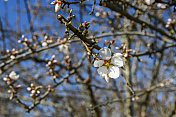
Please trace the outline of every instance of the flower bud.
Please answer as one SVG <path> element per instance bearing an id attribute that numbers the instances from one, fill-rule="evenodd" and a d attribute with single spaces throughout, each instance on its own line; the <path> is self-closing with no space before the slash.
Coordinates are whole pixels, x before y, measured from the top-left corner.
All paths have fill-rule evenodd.
<path id="1" fill-rule="evenodd" d="M 27 91 L 31 91 L 31 87 L 27 87 Z"/>

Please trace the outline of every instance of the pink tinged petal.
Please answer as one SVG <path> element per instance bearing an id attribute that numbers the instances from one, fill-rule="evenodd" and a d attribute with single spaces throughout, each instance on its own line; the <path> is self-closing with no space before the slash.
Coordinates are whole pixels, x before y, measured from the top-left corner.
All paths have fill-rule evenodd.
<path id="1" fill-rule="evenodd" d="M 104 78 L 107 74 L 108 70 L 106 66 L 101 66 L 103 67 L 99 67 L 97 70 L 98 74 L 102 77 Z"/>
<path id="2" fill-rule="evenodd" d="M 118 66 L 110 66 L 108 72 L 108 76 L 111 78 L 118 78 L 120 74 L 120 70 L 119 70 Z"/>
<path id="3" fill-rule="evenodd" d="M 94 67 L 100 67 L 104 64 L 104 60 L 95 60 L 94 63 Z"/>
<path id="4" fill-rule="evenodd" d="M 60 9 L 60 5 L 57 3 L 55 6 L 55 12 L 56 12 Z"/>
<path id="5" fill-rule="evenodd" d="M 60 45 L 59 46 L 59 50 L 65 54 L 68 54 L 69 53 L 69 49 L 67 45 L 66 44 L 62 44 Z"/>
<path id="6" fill-rule="evenodd" d="M 109 78 L 107 74 L 106 73 L 105 79 L 108 84 L 109 82 Z"/>
<path id="7" fill-rule="evenodd" d="M 124 56 L 120 53 L 115 53 L 114 56 L 120 57 Z"/>
<path id="8" fill-rule="evenodd" d="M 123 66 L 123 62 L 122 55 L 121 53 L 118 53 L 114 54 L 114 55 L 111 60 L 111 62 L 113 65 L 117 65 L 118 67 L 122 67 Z"/>
<path id="9" fill-rule="evenodd" d="M 111 57 L 111 50 L 109 48 L 105 47 L 101 49 L 100 49 L 99 53 L 100 57 L 104 60 L 109 60 Z"/>

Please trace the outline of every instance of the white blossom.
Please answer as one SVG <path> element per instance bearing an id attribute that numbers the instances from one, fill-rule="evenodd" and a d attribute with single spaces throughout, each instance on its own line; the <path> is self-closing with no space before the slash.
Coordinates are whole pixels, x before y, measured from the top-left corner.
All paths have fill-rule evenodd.
<path id="1" fill-rule="evenodd" d="M 3 80 L 6 81 L 9 79 L 5 77 L 4 76 Z"/>
<path id="2" fill-rule="evenodd" d="M 99 17 L 100 16 L 100 12 L 96 12 L 95 15 L 97 17 Z"/>
<path id="3" fill-rule="evenodd" d="M 13 70 L 9 75 L 10 78 L 14 80 L 17 80 L 19 78 L 19 74 L 18 76 Z"/>
<path id="4" fill-rule="evenodd" d="M 8 90 L 8 93 L 12 93 L 12 91 L 10 90 Z"/>
<path id="5" fill-rule="evenodd" d="M 59 51 L 63 52 L 64 54 L 68 54 L 69 53 L 69 49 L 67 44 L 62 44 L 60 45 L 59 46 Z"/>
<path id="6" fill-rule="evenodd" d="M 156 1 L 154 0 L 145 0 L 145 3 L 148 5 L 150 5 L 154 3 Z"/>
<path id="7" fill-rule="evenodd" d="M 44 47 L 46 47 L 47 46 L 47 42 L 43 42 L 42 45 Z"/>
<path id="8" fill-rule="evenodd" d="M 167 6 L 167 4 L 158 3 L 157 6 L 158 7 L 162 9 L 165 9 Z"/>
<path id="9" fill-rule="evenodd" d="M 173 19 L 169 18 L 165 27 L 168 28 L 170 25 L 175 23 L 176 21 L 175 19 Z"/>
<path id="10" fill-rule="evenodd" d="M 115 53 L 112 57 L 111 52 L 111 50 L 109 48 L 105 47 L 101 49 L 100 48 L 99 54 L 101 59 L 99 60 L 95 60 L 94 63 L 94 67 L 98 67 L 97 71 L 100 76 L 104 78 L 105 78 L 106 81 L 109 82 L 109 78 L 118 78 L 120 75 L 120 71 L 119 67 L 122 67 L 123 65 L 122 54 L 120 53 Z"/>
<path id="11" fill-rule="evenodd" d="M 20 85 L 15 86 L 18 88 L 21 88 L 23 86 L 19 84 Z"/>
<path id="12" fill-rule="evenodd" d="M 54 0 L 56 1 L 51 2 L 52 5 L 55 5 L 55 12 L 59 11 L 59 10 L 61 7 L 62 2 L 60 1 Z"/>

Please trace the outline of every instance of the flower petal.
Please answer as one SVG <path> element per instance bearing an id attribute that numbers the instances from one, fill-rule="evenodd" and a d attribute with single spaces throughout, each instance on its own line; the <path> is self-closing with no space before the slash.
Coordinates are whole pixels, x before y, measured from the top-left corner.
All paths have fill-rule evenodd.
<path id="1" fill-rule="evenodd" d="M 60 44 L 62 45 L 59 45 L 59 50 L 65 54 L 68 54 L 69 52 L 69 50 L 68 45 L 64 44 Z"/>
<path id="2" fill-rule="evenodd" d="M 104 64 L 104 60 L 95 60 L 94 63 L 94 67 L 100 67 Z"/>
<path id="3" fill-rule="evenodd" d="M 120 57 L 124 56 L 120 53 L 115 53 L 114 56 Z"/>
<path id="4" fill-rule="evenodd" d="M 55 6 L 55 12 L 59 11 L 60 7 L 61 6 L 57 3 Z"/>
<path id="5" fill-rule="evenodd" d="M 108 84 L 109 82 L 109 78 L 107 74 L 106 73 L 105 79 Z"/>
<path id="6" fill-rule="evenodd" d="M 118 66 L 113 66 L 111 65 L 108 70 L 108 74 L 110 78 L 118 78 L 120 74 L 120 70 L 119 70 Z"/>
<path id="7" fill-rule="evenodd" d="M 121 59 L 122 55 L 121 53 L 115 53 L 111 60 L 111 62 L 113 65 L 117 65 L 118 67 L 122 67 L 123 65 L 123 61 L 122 57 Z"/>
<path id="8" fill-rule="evenodd" d="M 13 70 L 9 75 L 10 78 L 14 80 L 17 80 L 19 78 L 19 74 L 18 76 Z"/>
<path id="9" fill-rule="evenodd" d="M 102 77 L 105 77 L 107 74 L 108 70 L 106 66 L 101 66 L 103 67 L 99 67 L 97 70 L 98 74 Z"/>
<path id="10" fill-rule="evenodd" d="M 100 49 L 99 53 L 100 57 L 104 60 L 109 60 L 111 57 L 111 50 L 109 48 L 105 47 L 101 49 Z"/>

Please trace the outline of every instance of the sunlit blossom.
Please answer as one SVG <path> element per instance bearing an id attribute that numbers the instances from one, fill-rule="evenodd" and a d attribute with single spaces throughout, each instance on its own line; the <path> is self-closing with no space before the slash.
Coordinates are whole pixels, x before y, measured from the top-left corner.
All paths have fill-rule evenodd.
<path id="1" fill-rule="evenodd" d="M 59 51 L 63 52 L 64 54 L 68 54 L 69 52 L 69 48 L 67 44 L 62 44 L 60 45 L 59 46 Z"/>
<path id="2" fill-rule="evenodd" d="M 94 67 L 98 67 L 97 71 L 100 76 L 104 78 L 105 78 L 106 81 L 109 82 L 109 78 L 118 78 L 120 75 L 120 69 L 118 68 L 123 66 L 122 54 L 120 53 L 116 53 L 112 55 L 112 53 L 110 49 L 106 47 L 105 47 L 101 49 L 100 48 L 99 54 L 101 59 L 99 60 L 95 60 L 94 63 Z"/>
<path id="3" fill-rule="evenodd" d="M 47 42 L 43 42 L 42 45 L 44 47 L 46 47 L 48 45 Z"/>
<path id="4" fill-rule="evenodd" d="M 13 70 L 9 75 L 10 78 L 14 80 L 17 80 L 19 78 L 19 74 L 18 76 Z"/>

